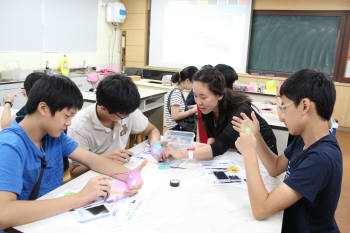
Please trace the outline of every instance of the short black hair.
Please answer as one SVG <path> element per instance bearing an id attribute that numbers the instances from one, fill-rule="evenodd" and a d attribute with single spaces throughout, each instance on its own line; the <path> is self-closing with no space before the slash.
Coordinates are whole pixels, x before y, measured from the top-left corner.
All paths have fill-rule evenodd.
<path id="1" fill-rule="evenodd" d="M 280 95 L 283 95 L 294 102 L 295 106 L 299 105 L 300 101 L 304 98 L 308 98 L 315 103 L 317 112 L 320 117 L 325 120 L 329 120 L 332 114 L 336 98 L 336 90 L 334 84 L 330 78 L 323 73 L 314 70 L 308 69 L 303 69 L 293 74 L 283 83 L 280 89 Z"/>
<path id="2" fill-rule="evenodd" d="M 124 75 L 120 74 L 114 74 L 116 75 L 111 75 L 104 79 L 99 83 L 97 88 L 96 95 L 97 104 L 106 108 L 110 114 L 118 113 L 125 114 L 130 114 L 138 108 L 140 104 L 140 95 L 136 86 L 132 80 L 128 77 Z"/>
<path id="3" fill-rule="evenodd" d="M 193 75 L 198 71 L 198 68 L 194 66 L 189 66 L 183 69 L 183 70 L 172 75 L 171 80 L 174 83 L 179 83 L 185 81 L 187 79 L 189 79 L 192 83 L 193 79 Z"/>
<path id="4" fill-rule="evenodd" d="M 73 81 L 66 77 L 61 75 L 56 75 L 54 76 L 44 76 L 34 83 L 33 87 L 30 91 L 26 105 L 27 114 L 31 114 L 35 112 L 39 103 L 44 101 L 48 106 L 53 117 L 57 111 L 60 111 L 65 108 L 70 108 L 74 107 L 80 110 L 83 104 L 83 98 L 81 93 L 79 89 Z"/>
<path id="5" fill-rule="evenodd" d="M 238 80 L 238 76 L 236 72 L 231 66 L 224 64 L 218 64 L 214 67 L 222 73 L 225 78 L 226 83 L 226 87 L 232 89 L 232 86 L 235 81 Z"/>
<path id="6" fill-rule="evenodd" d="M 26 92 L 27 95 L 29 95 L 29 93 L 32 87 L 36 81 L 43 77 L 47 77 L 47 74 L 40 72 L 34 72 L 30 74 L 26 77 L 26 78 L 24 82 L 24 88 Z"/>

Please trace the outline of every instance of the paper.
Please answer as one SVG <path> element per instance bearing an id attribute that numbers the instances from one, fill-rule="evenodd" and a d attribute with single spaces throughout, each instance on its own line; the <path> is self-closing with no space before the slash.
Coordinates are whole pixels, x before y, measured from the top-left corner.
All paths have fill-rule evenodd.
<path id="1" fill-rule="evenodd" d="M 239 187 L 247 190 L 245 171 L 244 169 L 240 167 L 237 163 L 232 160 L 212 160 L 210 161 L 201 161 L 201 168 L 202 174 L 206 176 L 213 184 L 226 185 L 231 185 Z"/>

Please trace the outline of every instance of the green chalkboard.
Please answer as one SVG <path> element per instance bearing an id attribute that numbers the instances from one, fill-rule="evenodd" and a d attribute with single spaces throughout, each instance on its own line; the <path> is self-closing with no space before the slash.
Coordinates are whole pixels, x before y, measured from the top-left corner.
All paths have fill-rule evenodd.
<path id="1" fill-rule="evenodd" d="M 250 44 L 248 70 L 254 70 L 287 73 L 292 73 L 304 68 L 309 68 L 316 69 L 329 75 L 333 75 L 333 71 L 339 30 L 340 16 L 315 16 L 293 15 L 253 15 Z"/>

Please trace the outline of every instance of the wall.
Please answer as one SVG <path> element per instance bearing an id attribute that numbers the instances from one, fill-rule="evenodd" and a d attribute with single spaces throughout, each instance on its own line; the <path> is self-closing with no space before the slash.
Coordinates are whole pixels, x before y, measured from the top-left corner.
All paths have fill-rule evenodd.
<path id="1" fill-rule="evenodd" d="M 82 67 L 84 59 L 86 61 L 86 65 L 91 66 L 101 66 L 108 65 L 109 61 L 110 51 L 114 30 L 112 25 L 106 22 L 105 17 L 105 4 L 108 0 L 98 0 L 98 20 L 97 51 L 95 52 L 66 53 L 69 59 L 70 67 Z M 49 53 L 33 51 L 34 52 L 0 52 L 0 71 L 6 71 L 10 69 L 19 68 L 26 70 L 40 69 L 44 69 L 47 59 L 49 62 L 49 66 L 52 68 L 57 68 L 60 60 L 64 53 L 59 53 L 51 52 Z M 119 47 L 119 33 L 117 33 L 117 37 L 114 58 L 114 69 L 120 67 L 120 63 L 119 61 L 120 57 L 118 53 Z"/>
<path id="2" fill-rule="evenodd" d="M 122 26 L 122 30 L 127 31 L 126 54 L 126 66 L 146 66 L 147 62 L 148 18 L 149 0 L 123 0 L 128 12 L 127 18 L 125 22 Z M 306 0 L 258 0 L 254 0 L 253 10 L 258 10 L 350 10 L 350 0 Z M 341 127 L 350 127 L 350 84 L 335 83 L 337 91 L 337 99 L 334 110 L 334 117 L 338 120 Z M 239 75 L 239 81 L 243 83 L 248 83 L 251 81 L 266 82 L 265 78 L 252 77 L 245 75 Z M 280 84 L 284 81 L 277 79 L 278 84 Z"/>
<path id="3" fill-rule="evenodd" d="M 254 0 L 253 9 L 256 10 L 350 10 L 350 1 L 348 0 L 293 0 Z"/>
<path id="4" fill-rule="evenodd" d="M 143 66 L 147 64 L 148 50 L 148 20 L 149 0 L 122 0 L 127 10 L 127 16 L 125 22 L 121 26 L 121 31 L 126 31 L 126 66 L 132 67 L 133 66 Z"/>

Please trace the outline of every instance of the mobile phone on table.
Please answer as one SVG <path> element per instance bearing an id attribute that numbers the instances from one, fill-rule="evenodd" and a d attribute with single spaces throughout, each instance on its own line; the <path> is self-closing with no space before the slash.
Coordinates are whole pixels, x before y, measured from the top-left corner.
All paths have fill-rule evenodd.
<path id="1" fill-rule="evenodd" d="M 92 207 L 76 209 L 75 212 L 79 222 L 84 222 L 92 220 L 98 218 L 102 217 L 107 216 L 112 213 L 106 208 L 107 207 L 103 204 L 95 206 Z"/>
<path id="2" fill-rule="evenodd" d="M 213 173 L 216 177 L 216 178 L 220 180 L 229 179 L 229 177 L 224 173 L 226 172 L 220 171 L 214 171 Z"/>

